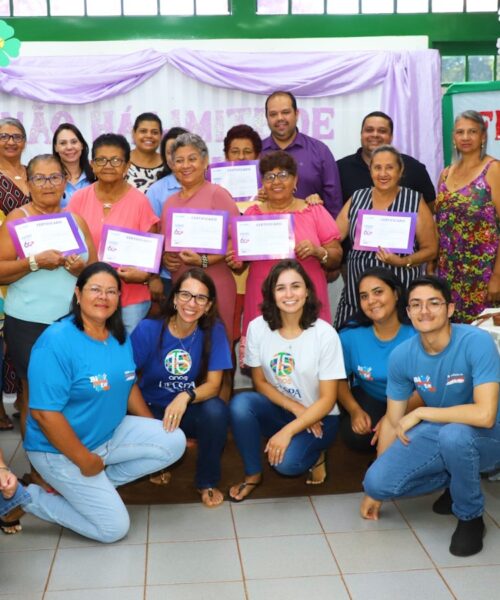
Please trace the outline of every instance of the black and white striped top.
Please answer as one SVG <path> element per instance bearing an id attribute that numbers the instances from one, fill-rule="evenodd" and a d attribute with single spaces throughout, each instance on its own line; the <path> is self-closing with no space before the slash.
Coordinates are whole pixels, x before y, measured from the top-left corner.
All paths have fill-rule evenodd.
<path id="1" fill-rule="evenodd" d="M 347 258 L 347 279 L 338 307 L 335 319 L 335 327 L 339 328 L 345 320 L 353 315 L 358 310 L 356 294 L 356 283 L 363 272 L 368 269 L 377 266 L 390 268 L 401 281 L 405 288 L 421 274 L 421 267 L 394 267 L 380 261 L 376 258 L 376 252 L 357 250 L 351 248 Z M 348 214 L 349 222 L 349 236 L 352 244 L 354 244 L 358 210 L 373 210 L 372 199 L 372 188 L 364 188 L 353 193 Z M 387 211 L 417 213 L 420 200 L 420 194 L 412 189 L 402 187 L 393 202 L 388 208 Z M 418 244 L 415 236 L 413 252 L 418 251 Z"/>

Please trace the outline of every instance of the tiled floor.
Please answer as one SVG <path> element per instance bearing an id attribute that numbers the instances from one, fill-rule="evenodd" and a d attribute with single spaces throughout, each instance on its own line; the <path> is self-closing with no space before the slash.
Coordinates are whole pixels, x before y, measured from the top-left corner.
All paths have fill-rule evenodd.
<path id="1" fill-rule="evenodd" d="M 15 536 L 0 536 L 0 600 L 270 600 L 343 600 L 442 600 L 455 598 L 466 600 L 490 600 L 500 597 L 500 483 L 486 483 L 487 507 L 487 533 L 483 552 L 468 559 L 454 558 L 448 551 L 449 539 L 455 522 L 452 517 L 434 515 L 430 510 L 433 497 L 427 497 L 385 504 L 380 522 L 363 521 L 358 515 L 360 494 L 269 500 L 249 500 L 241 504 L 226 503 L 210 511 L 198 504 L 130 507 L 132 527 L 127 538 L 116 544 L 103 546 L 29 516 L 24 519 L 24 532 Z M 0 433 L 0 444 L 13 469 L 20 474 L 26 470 L 26 461 L 16 433 Z"/>

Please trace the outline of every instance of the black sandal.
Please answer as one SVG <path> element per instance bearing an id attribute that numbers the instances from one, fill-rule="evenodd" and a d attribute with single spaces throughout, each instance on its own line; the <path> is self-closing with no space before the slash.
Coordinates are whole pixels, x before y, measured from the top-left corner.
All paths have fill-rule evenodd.
<path id="1" fill-rule="evenodd" d="M 252 487 L 254 488 L 251 492 L 242 498 L 238 499 L 230 495 L 230 490 L 228 493 L 228 497 L 231 502 L 238 503 L 243 501 L 251 495 L 251 494 L 255 489 L 257 487 L 262 483 L 262 478 L 257 482 L 244 482 L 239 485 L 237 495 L 238 495 L 247 487 Z"/>
<path id="2" fill-rule="evenodd" d="M 0 518 L 0 528 L 4 534 L 9 535 L 13 535 L 19 533 L 22 529 L 20 522 L 20 517 L 25 514 L 24 510 L 19 505 L 13 509 L 6 515 L 2 515 L 8 519 Z M 12 531 L 8 531 L 8 529 L 20 527 Z"/>

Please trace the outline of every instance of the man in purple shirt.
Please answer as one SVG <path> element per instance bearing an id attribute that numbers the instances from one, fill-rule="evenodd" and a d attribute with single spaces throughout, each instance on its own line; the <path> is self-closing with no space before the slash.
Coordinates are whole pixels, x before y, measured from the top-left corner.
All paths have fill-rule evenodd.
<path id="1" fill-rule="evenodd" d="M 324 206 L 335 218 L 342 207 L 342 194 L 338 169 L 334 158 L 328 147 L 320 141 L 299 132 L 297 128 L 297 121 L 299 114 L 295 97 L 292 93 L 285 91 L 276 91 L 267 98 L 265 106 L 267 122 L 271 132 L 271 136 L 263 140 L 262 153 L 283 149 L 294 157 L 298 165 L 298 179 L 296 196 L 304 199 L 313 194 L 318 194 L 324 202 Z"/>

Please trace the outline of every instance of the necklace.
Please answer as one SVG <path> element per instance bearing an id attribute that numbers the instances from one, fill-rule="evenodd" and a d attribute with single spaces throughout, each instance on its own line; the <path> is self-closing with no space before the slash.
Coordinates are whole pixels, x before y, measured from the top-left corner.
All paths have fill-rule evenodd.
<path id="1" fill-rule="evenodd" d="M 113 203 L 103 203 L 103 208 L 106 209 L 110 209 L 113 205 Z"/>
<path id="2" fill-rule="evenodd" d="M 31 207 L 39 213 L 45 215 L 49 214 L 48 213 L 39 208 L 31 201 Z"/>
<path id="3" fill-rule="evenodd" d="M 292 201 L 283 208 L 280 209 L 272 207 L 272 203 L 269 203 L 270 211 L 270 212 L 279 213 L 289 212 L 295 201 L 295 198 L 292 198 Z"/>
<path id="4" fill-rule="evenodd" d="M 191 340 L 188 348 L 185 347 L 182 340 L 183 338 L 179 337 L 177 326 L 177 325 L 174 319 L 172 322 L 172 326 L 175 332 L 175 336 L 182 348 L 186 353 L 190 355 L 190 351 L 196 337 L 196 334 L 198 330 L 198 326 L 197 325 L 192 333 L 184 337 L 188 337 L 191 336 Z"/>
<path id="5" fill-rule="evenodd" d="M 25 180 L 26 178 L 26 173 L 24 168 L 21 164 L 21 170 L 19 169 L 7 168 L 0 168 L 0 171 L 16 181 Z"/>

